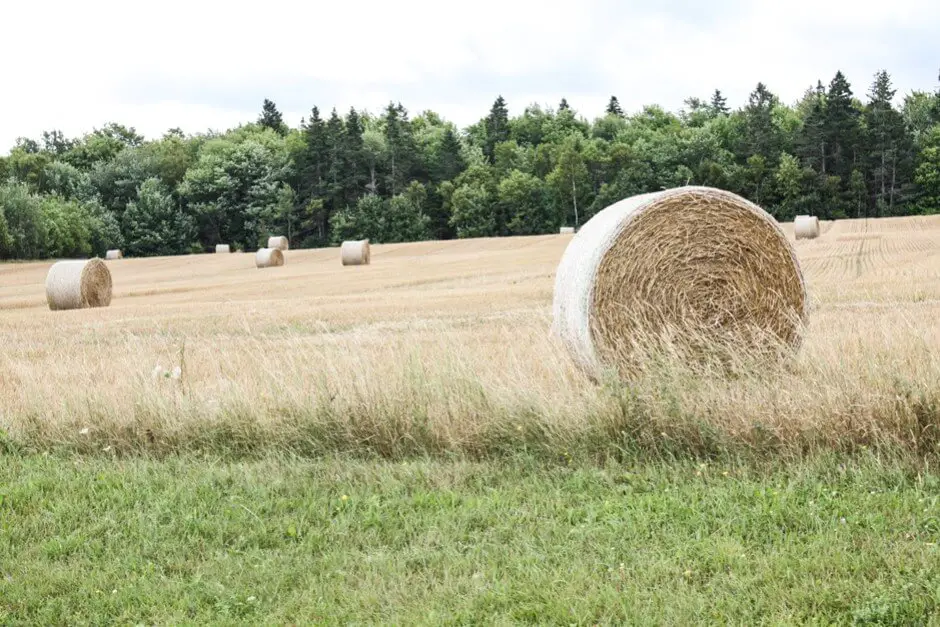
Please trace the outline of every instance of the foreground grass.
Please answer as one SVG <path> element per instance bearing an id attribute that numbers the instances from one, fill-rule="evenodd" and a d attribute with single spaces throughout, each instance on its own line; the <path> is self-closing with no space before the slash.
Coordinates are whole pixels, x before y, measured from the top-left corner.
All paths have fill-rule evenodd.
<path id="1" fill-rule="evenodd" d="M 868 459 L 850 461 L 829 456 L 809 462 L 768 467 L 655 462 L 576 467 L 523 457 L 486 462 L 448 461 L 306 460 L 276 457 L 232 463 L 193 458 L 148 459 L 9 454 L 0 456 L 0 623 L 62 624 L 219 622 L 224 623 L 338 622 L 411 624 L 540 622 L 553 624 L 746 622 L 936 624 L 940 603 L 940 478 L 932 472 Z"/>

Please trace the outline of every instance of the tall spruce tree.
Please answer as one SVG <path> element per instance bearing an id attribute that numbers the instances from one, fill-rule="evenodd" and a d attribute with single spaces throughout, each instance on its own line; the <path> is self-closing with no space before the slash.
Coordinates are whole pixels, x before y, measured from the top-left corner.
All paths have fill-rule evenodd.
<path id="1" fill-rule="evenodd" d="M 727 105 L 727 101 L 725 97 L 719 89 L 716 89 L 713 94 L 710 103 L 712 111 L 717 115 L 726 115 L 731 112 Z"/>
<path id="2" fill-rule="evenodd" d="M 342 174 L 343 197 L 345 206 L 353 206 L 365 190 L 366 182 L 368 178 L 368 168 L 363 150 L 363 125 L 362 120 L 355 108 L 351 108 L 345 119 L 344 148 L 344 168 Z"/>
<path id="3" fill-rule="evenodd" d="M 327 148 L 325 124 L 320 116 L 318 107 L 313 106 L 309 120 L 302 124 L 302 132 L 304 140 L 304 147 L 298 159 L 298 174 L 296 202 L 298 209 L 305 210 L 313 202 L 318 200 L 322 202 L 326 194 L 325 177 L 327 173 Z M 329 226 L 329 215 L 324 215 L 319 221 L 318 230 L 325 236 Z"/>
<path id="4" fill-rule="evenodd" d="M 617 97 L 612 95 L 607 106 L 606 111 L 607 115 L 615 115 L 623 118 L 624 114 Z"/>
<path id="5" fill-rule="evenodd" d="M 779 132 L 773 121 L 773 110 L 779 102 L 777 97 L 762 83 L 758 83 L 754 91 L 750 94 L 748 104 L 743 111 L 746 125 L 746 133 L 743 139 L 745 158 L 755 155 L 761 156 L 769 167 L 775 164 L 779 157 L 780 151 L 780 141 Z"/>
<path id="6" fill-rule="evenodd" d="M 901 187 L 906 182 L 912 147 L 902 115 L 893 108 L 892 101 L 896 92 L 892 85 L 890 76 L 885 70 L 877 72 L 869 93 L 869 102 L 864 115 L 868 141 L 867 160 L 876 217 L 886 212 L 889 215 L 895 213 L 895 206 Z"/>
<path id="7" fill-rule="evenodd" d="M 840 177 L 844 186 L 849 184 L 851 174 L 857 164 L 860 135 L 860 113 L 855 106 L 850 85 L 841 71 L 838 71 L 829 86 L 826 101 L 824 128 L 828 152 L 828 172 Z"/>
<path id="8" fill-rule="evenodd" d="M 807 110 L 800 133 L 797 139 L 797 152 L 805 166 L 810 168 L 821 175 L 827 175 L 827 139 L 825 129 L 826 111 L 825 107 L 826 99 L 826 92 L 822 82 L 818 81 L 814 92 L 807 94 L 808 103 Z"/>
<path id="9" fill-rule="evenodd" d="M 389 170 L 386 178 L 388 191 L 392 197 L 403 191 L 411 177 L 412 169 L 416 156 L 416 152 L 407 111 L 401 104 L 389 103 L 386 109 L 385 122 L 385 136 Z"/>
<path id="10" fill-rule="evenodd" d="M 258 119 L 258 124 L 271 129 L 280 134 L 285 134 L 289 130 L 283 120 L 282 115 L 277 108 L 274 102 L 266 98 L 263 103 L 262 112 Z"/>
<path id="11" fill-rule="evenodd" d="M 510 136 L 510 131 L 508 109 L 504 99 L 500 94 L 494 102 L 492 106 L 489 114 L 485 120 L 485 138 L 484 155 L 489 159 L 490 163 L 495 163 L 495 147 L 497 144 L 508 140 Z"/>

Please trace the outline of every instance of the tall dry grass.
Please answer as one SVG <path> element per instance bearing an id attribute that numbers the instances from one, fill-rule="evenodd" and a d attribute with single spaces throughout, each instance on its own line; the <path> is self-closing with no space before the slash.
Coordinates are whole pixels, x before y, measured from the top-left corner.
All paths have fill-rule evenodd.
<path id="1" fill-rule="evenodd" d="M 749 454 L 800 455 L 817 450 L 875 448 L 928 456 L 940 451 L 940 219 L 888 220 L 825 224 L 821 238 L 797 243 L 814 306 L 804 345 L 796 357 L 773 368 L 753 368 L 744 361 L 731 371 L 691 369 L 682 359 L 663 354 L 651 356 L 641 377 L 629 384 L 585 379 L 549 333 L 552 276 L 568 237 L 559 236 L 375 246 L 372 266 L 342 268 L 335 250 L 295 251 L 279 277 L 258 277 L 250 254 L 129 260 L 114 268 L 115 297 L 109 309 L 66 312 L 45 312 L 40 284 L 48 263 L 0 266 L 0 321 L 5 347 L 0 359 L 0 440 L 14 448 L 163 453 L 190 450 L 237 454 L 276 449 L 312 454 L 337 450 L 393 456 L 420 454 L 489 455 L 526 449 L 550 455 L 615 455 L 625 451 L 655 454 Z"/>

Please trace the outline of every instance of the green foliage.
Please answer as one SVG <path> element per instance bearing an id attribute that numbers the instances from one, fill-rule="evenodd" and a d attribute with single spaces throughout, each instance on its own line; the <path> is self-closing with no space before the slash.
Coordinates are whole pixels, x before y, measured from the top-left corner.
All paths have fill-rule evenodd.
<path id="1" fill-rule="evenodd" d="M 558 227 L 558 220 L 550 210 L 550 204 L 546 201 L 544 183 L 536 177 L 514 169 L 509 175 L 500 182 L 498 189 L 498 200 L 507 219 L 508 232 L 513 235 L 529 235 L 547 232 Z"/>
<path id="2" fill-rule="evenodd" d="M 854 97 L 848 79 L 839 71 L 825 87 L 820 80 L 793 106 L 787 106 L 763 83 L 758 83 L 743 107 L 732 111 L 720 89 L 707 98 L 690 96 L 677 114 L 652 104 L 628 116 L 613 95 L 601 115 L 589 123 L 562 99 L 555 110 L 532 102 L 517 117 L 510 116 L 506 100 L 498 96 L 486 116 L 462 131 L 431 110 L 411 118 L 402 103 L 390 102 L 377 116 L 351 109 L 344 117 L 335 110 L 323 118 L 315 105 L 297 129 L 290 129 L 273 102 L 265 99 L 258 120 L 224 132 L 187 135 L 176 128 L 149 142 L 131 128 L 112 123 L 74 140 L 56 130 L 45 132 L 40 141 L 20 137 L 7 156 L 0 156 L 0 182 L 5 183 L 5 236 L 0 232 L 0 245 L 6 257 L 33 258 L 75 246 L 45 239 L 69 232 L 70 217 L 85 214 L 93 249 L 121 239 L 138 219 L 123 221 L 124 209 L 135 202 L 145 181 L 159 179 L 162 192 L 195 221 L 196 232 L 185 247 L 210 248 L 221 241 L 251 251 L 272 232 L 285 232 L 302 246 L 320 246 L 346 238 L 334 226 L 351 236 L 387 241 L 552 232 L 560 224 L 580 225 L 610 204 L 628 196 L 684 185 L 708 185 L 741 194 L 784 221 L 801 212 L 827 219 L 936 211 L 938 203 L 935 129 L 940 122 L 940 93 L 914 90 L 897 110 L 890 75 L 877 72 L 864 104 Z M 84 213 L 58 204 L 74 200 Z M 162 248 L 178 250 L 175 240 Z M 46 196 L 59 199 L 44 206 Z"/>
<path id="3" fill-rule="evenodd" d="M 145 256 L 183 254 L 189 250 L 191 240 L 194 234 L 194 226 L 192 218 L 184 213 L 177 204 L 168 190 L 158 178 L 149 178 L 141 186 L 137 201 L 129 202 L 123 216 L 123 226 L 128 254 L 135 256 Z"/>

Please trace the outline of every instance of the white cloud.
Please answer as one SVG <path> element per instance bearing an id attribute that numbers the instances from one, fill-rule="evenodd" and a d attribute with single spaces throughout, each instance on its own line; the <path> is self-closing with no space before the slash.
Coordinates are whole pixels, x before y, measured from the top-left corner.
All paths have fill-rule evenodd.
<path id="1" fill-rule="evenodd" d="M 857 95 L 863 95 L 874 72 L 883 67 L 893 73 L 899 92 L 933 87 L 937 63 L 935 42 L 940 34 L 940 4 L 923 0 L 897 0 L 891 3 L 805 0 L 752 2 L 721 0 L 705 5 L 674 0 L 656 6 L 637 1 L 587 0 L 579 6 L 557 0 L 478 0 L 453 6 L 430 0 L 361 0 L 357 3 L 273 1 L 251 4 L 190 0 L 128 2 L 55 0 L 43 3 L 13 3 L 0 13 L 0 76 L 6 95 L 0 119 L 0 152 L 18 136 L 38 137 L 43 129 L 58 128 L 73 136 L 112 120 L 131 125 L 150 137 L 176 125 L 190 131 L 227 127 L 256 118 L 263 96 L 274 99 L 293 125 L 316 103 L 324 110 L 353 106 L 378 111 L 389 99 L 399 100 L 414 113 L 429 107 L 463 126 L 484 115 L 497 92 L 505 95 L 514 113 L 533 100 L 553 105 L 563 96 L 586 116 L 594 117 L 612 93 L 630 110 L 655 102 L 675 110 L 688 95 L 706 96 L 719 87 L 739 106 L 759 79 L 789 102 L 820 78 L 826 83 L 838 68 L 847 73 Z"/>

